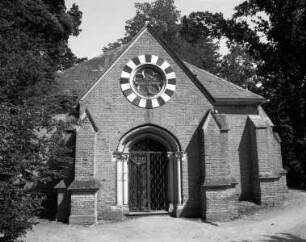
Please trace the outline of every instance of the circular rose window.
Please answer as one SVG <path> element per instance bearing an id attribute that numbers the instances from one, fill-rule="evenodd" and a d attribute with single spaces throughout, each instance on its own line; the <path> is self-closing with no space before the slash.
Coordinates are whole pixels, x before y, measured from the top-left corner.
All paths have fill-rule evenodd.
<path id="1" fill-rule="evenodd" d="M 142 55 L 144 56 L 139 56 L 129 61 L 124 68 L 121 75 L 120 84 L 121 89 L 126 98 L 132 103 L 137 106 L 150 109 L 153 108 L 158 107 L 164 104 L 169 101 L 171 97 L 174 93 L 176 86 L 176 79 L 175 74 L 172 68 L 168 62 L 156 56 L 152 55 Z"/>
<path id="2" fill-rule="evenodd" d="M 165 85 L 165 78 L 162 72 L 151 66 L 141 66 L 135 73 L 132 78 L 132 86 L 136 93 L 143 97 L 148 98 L 152 98 L 158 95 L 164 89 Z"/>

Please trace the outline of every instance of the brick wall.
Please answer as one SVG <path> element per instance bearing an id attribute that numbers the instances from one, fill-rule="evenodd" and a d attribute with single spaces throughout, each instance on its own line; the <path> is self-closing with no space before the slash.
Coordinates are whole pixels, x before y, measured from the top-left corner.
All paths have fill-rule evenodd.
<path id="1" fill-rule="evenodd" d="M 204 218 L 210 221 L 221 221 L 225 220 L 232 219 L 238 216 L 237 202 L 236 204 L 237 198 L 236 193 L 234 187 L 228 187 L 227 189 L 221 188 L 213 188 L 204 192 L 203 193 L 203 198 L 206 202 L 206 206 L 203 206 L 203 212 Z"/>
<path id="2" fill-rule="evenodd" d="M 227 127 L 227 119 L 223 116 L 224 127 L 218 122 L 216 115 L 210 114 L 204 124 L 203 130 L 204 134 L 204 155 L 202 163 L 202 171 L 204 179 L 204 183 L 202 189 L 202 216 L 208 220 L 223 220 L 230 219 L 237 216 L 237 197 L 235 188 L 236 184 L 235 180 L 231 175 L 230 161 L 228 153 L 230 145 L 228 138 L 229 135 Z"/>
<path id="3" fill-rule="evenodd" d="M 235 202 L 239 193 L 239 199 L 251 199 L 254 186 L 260 190 L 260 186 L 255 185 L 254 178 L 258 172 L 255 161 L 251 156 L 257 155 L 251 139 L 252 134 L 247 121 L 249 113 L 258 115 L 257 107 L 248 105 L 220 105 L 216 107 L 220 114 L 225 114 L 229 130 L 222 133 L 216 122 L 211 122 L 203 139 L 199 133 L 202 121 L 209 111 L 213 109 L 213 105 L 180 68 L 167 52 L 148 32 L 144 32 L 126 51 L 90 92 L 80 103 L 80 116 L 86 112 L 91 118 L 84 119 L 82 126 L 77 133 L 76 162 L 76 172 L 75 179 L 85 179 L 89 177 L 94 177 L 100 182 L 101 187 L 96 195 L 96 200 L 99 214 L 99 218 L 105 219 L 122 216 L 124 212 L 116 207 L 116 170 L 116 163 L 111 157 L 117 150 L 120 139 L 131 130 L 142 125 L 152 125 L 160 127 L 168 131 L 179 141 L 181 149 L 185 154 L 181 167 L 182 175 L 182 199 L 185 207 L 182 214 L 188 216 L 194 216 L 203 210 L 203 196 L 208 200 L 208 204 L 212 206 L 211 210 L 206 210 L 210 215 L 226 204 L 225 208 L 232 217 L 235 213 Z M 123 69 L 127 62 L 135 57 L 145 54 L 155 55 L 164 59 L 171 65 L 175 72 L 177 81 L 176 90 L 170 100 L 165 105 L 151 110 L 140 108 L 130 103 L 125 97 L 120 89 L 119 80 Z M 269 168 L 281 169 L 279 147 L 270 133 L 257 138 L 263 142 L 257 144 L 271 149 L 271 153 L 261 154 L 266 156 L 265 160 L 269 163 Z M 227 183 L 232 176 L 239 182 L 237 186 L 229 184 L 223 188 L 207 190 L 204 196 L 201 191 L 205 175 L 227 178 Z M 282 187 L 283 179 L 279 179 L 275 186 Z M 74 197 L 82 201 L 83 197 Z"/>
<path id="4" fill-rule="evenodd" d="M 77 150 L 76 148 L 75 177 L 76 180 L 82 180 L 92 178 L 94 177 L 95 161 L 96 134 L 90 121 L 88 117 L 85 117 L 82 121 L 81 128 L 77 131 L 76 144 Z"/>
<path id="5" fill-rule="evenodd" d="M 201 187 L 203 183 L 203 180 L 201 166 L 201 155 L 204 151 L 201 151 L 200 139 L 200 131 L 196 131 L 193 136 L 186 150 L 186 159 L 183 159 L 182 164 L 182 177 L 183 203 L 185 204 L 183 212 L 182 211 L 181 216 L 191 217 L 200 216 L 201 214 Z"/>
<path id="6" fill-rule="evenodd" d="M 280 150 L 280 145 L 271 127 L 267 124 L 266 127 L 261 125 L 256 122 L 256 118 L 260 118 L 261 117 L 250 118 L 250 126 L 252 149 L 252 158 L 254 170 L 252 188 L 253 186 L 253 199 L 259 203 L 268 204 L 274 204 L 278 203 L 282 201 L 283 197 L 287 190 L 285 173 L 282 167 L 282 162 Z"/>
<path id="7" fill-rule="evenodd" d="M 211 104 L 169 55 L 149 33 L 145 32 L 119 60 L 103 78 L 93 90 L 80 103 L 80 112 L 82 114 L 87 109 L 95 122 L 98 130 L 97 134 L 95 155 L 96 163 L 95 177 L 101 182 L 101 188 L 98 193 L 98 211 L 107 213 L 111 210 L 110 207 L 116 205 L 116 163 L 111 161 L 112 153 L 116 151 L 118 143 L 122 136 L 132 129 L 139 126 L 146 124 L 156 125 L 165 129 L 172 133 L 179 141 L 184 152 L 191 143 L 197 143 L 191 140 L 204 116 L 212 108 Z M 163 106 L 150 110 L 137 107 L 130 103 L 124 96 L 121 91 L 119 84 L 120 75 L 123 68 L 127 62 L 135 57 L 144 54 L 156 55 L 166 60 L 171 65 L 175 72 L 177 80 L 176 91 L 169 101 Z M 192 187 L 199 182 L 197 164 L 199 164 L 199 158 L 193 148 L 190 148 L 190 155 L 188 155 L 188 163 L 182 163 L 182 183 L 184 200 L 189 202 L 189 195 L 192 201 L 200 201 L 195 192 L 198 188 L 191 192 Z M 85 149 L 86 145 L 90 145 L 89 141 L 79 141 L 77 149 Z M 191 174 L 190 178 L 186 172 Z"/>
<path id="8" fill-rule="evenodd" d="M 71 206 L 72 204 L 71 214 L 74 215 L 74 214 L 81 215 L 94 214 L 95 208 L 95 195 L 93 194 L 83 194 L 79 193 L 81 194 L 74 194 L 71 199 Z"/>
<path id="9" fill-rule="evenodd" d="M 226 176 L 230 175 L 230 170 L 228 158 L 227 156 L 228 150 L 227 133 L 222 133 L 219 127 L 213 117 L 210 118 L 207 129 L 204 132 L 204 158 L 205 164 L 203 168 L 205 171 L 205 175 L 216 176 Z"/>
<path id="10" fill-rule="evenodd" d="M 71 196 L 71 213 L 69 219 L 69 223 L 72 224 L 93 224 L 97 223 L 97 203 L 96 194 L 80 192 L 81 193 L 74 192 Z"/>
<path id="11" fill-rule="evenodd" d="M 230 162 L 231 175 L 235 178 L 238 183 L 236 187 L 236 192 L 240 200 L 252 200 L 252 183 L 253 175 L 254 171 L 252 163 L 252 155 L 251 136 L 247 120 L 249 114 L 258 114 L 257 106 L 245 105 L 231 105 L 224 105 L 216 107 L 220 113 L 226 114 L 226 118 L 229 130 L 228 135 L 228 158 Z"/>
<path id="12" fill-rule="evenodd" d="M 235 191 L 239 194 L 239 198 L 242 200 L 248 199 L 250 196 L 251 188 L 252 166 L 252 162 L 250 148 L 250 135 L 249 130 L 247 126 L 247 115 L 241 114 L 228 114 L 227 119 L 229 127 L 229 144 L 228 151 L 229 157 L 231 164 L 231 173 L 238 183 Z"/>

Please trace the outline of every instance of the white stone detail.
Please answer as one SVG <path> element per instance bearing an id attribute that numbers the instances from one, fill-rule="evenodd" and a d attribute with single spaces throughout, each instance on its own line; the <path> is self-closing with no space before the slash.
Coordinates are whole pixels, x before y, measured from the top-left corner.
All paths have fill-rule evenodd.
<path id="1" fill-rule="evenodd" d="M 128 66 L 133 70 L 134 69 L 137 67 L 135 63 L 131 60 L 131 61 L 128 62 L 127 65 Z"/>
<path id="2" fill-rule="evenodd" d="M 167 94 L 163 93 L 161 96 L 161 99 L 162 97 L 164 101 L 167 102 L 171 99 L 170 98 Z"/>
<path id="3" fill-rule="evenodd" d="M 176 88 L 176 85 L 168 84 L 167 83 L 166 89 L 168 89 L 174 92 Z"/>
<path id="4" fill-rule="evenodd" d="M 158 56 L 154 55 L 152 55 L 151 59 L 151 63 L 154 65 L 156 65 L 158 58 Z"/>
<path id="5" fill-rule="evenodd" d="M 132 92 L 128 97 L 127 95 L 127 99 L 131 102 L 135 101 L 133 100 L 138 96 L 136 94 Z"/>
<path id="6" fill-rule="evenodd" d="M 178 204 L 181 205 L 182 203 L 181 188 L 181 159 L 179 158 L 177 158 L 177 187 L 178 191 L 177 189 L 178 197 Z"/>
<path id="7" fill-rule="evenodd" d="M 141 64 L 144 64 L 146 62 L 145 59 L 145 55 L 142 55 L 138 57 L 140 61 Z"/>
<path id="8" fill-rule="evenodd" d="M 126 84 L 121 84 L 121 87 L 122 91 L 123 91 L 127 90 L 131 88 L 129 83 L 124 83 Z"/>
<path id="9" fill-rule="evenodd" d="M 117 204 L 118 206 L 122 206 L 123 196 L 122 197 L 123 193 L 123 189 L 122 176 L 122 163 L 118 158 L 117 163 Z"/>
<path id="10" fill-rule="evenodd" d="M 166 61 L 165 60 L 161 66 L 161 69 L 165 70 L 166 69 L 171 65 Z"/>
<path id="11" fill-rule="evenodd" d="M 128 73 L 124 71 L 122 71 L 121 78 L 129 78 L 130 77 L 130 73 Z"/>
<path id="12" fill-rule="evenodd" d="M 139 107 L 141 107 L 145 108 L 146 106 L 146 99 L 144 99 L 142 98 L 139 103 Z"/>
<path id="13" fill-rule="evenodd" d="M 152 99 L 152 106 L 153 108 L 158 107 L 159 107 L 159 103 L 158 103 L 157 99 Z"/>
<path id="14" fill-rule="evenodd" d="M 156 65 L 158 58 L 158 56 L 152 55 L 151 59 L 151 63 Z"/>
<path id="15" fill-rule="evenodd" d="M 128 169 L 127 160 L 126 158 L 123 162 L 123 205 L 127 205 L 128 203 Z"/>
<path id="16" fill-rule="evenodd" d="M 169 73 L 166 75 L 167 79 L 172 79 L 176 78 L 175 74 L 176 73 L 173 72 Z"/>

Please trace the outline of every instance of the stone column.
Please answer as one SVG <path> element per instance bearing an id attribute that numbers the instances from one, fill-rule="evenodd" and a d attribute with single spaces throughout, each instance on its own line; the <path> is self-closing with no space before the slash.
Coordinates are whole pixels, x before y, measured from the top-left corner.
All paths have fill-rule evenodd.
<path id="1" fill-rule="evenodd" d="M 174 209 L 172 213 L 175 217 L 179 217 L 183 209 L 182 196 L 182 186 L 181 167 L 181 163 L 183 155 L 183 153 L 181 152 L 175 152 L 171 154 L 171 159 L 173 166 L 173 172 L 174 170 L 173 177 L 173 188 L 175 189 L 174 196 L 174 200 L 175 204 L 174 205 Z"/>
<path id="2" fill-rule="evenodd" d="M 116 160 L 117 170 L 117 206 L 122 206 L 123 204 L 123 163 L 122 161 L 118 156 Z"/>
<path id="3" fill-rule="evenodd" d="M 175 155 L 176 166 L 177 176 L 177 203 L 178 205 L 182 205 L 182 191 L 181 174 L 181 160 L 183 156 L 182 152 L 176 152 Z"/>
<path id="4" fill-rule="evenodd" d="M 173 172 L 174 172 L 172 156 L 172 152 L 168 152 L 167 154 L 168 160 L 168 194 L 169 207 L 168 212 L 171 213 L 173 212 L 174 206 L 174 179 Z"/>
<path id="5" fill-rule="evenodd" d="M 117 206 L 129 205 L 128 204 L 128 158 L 129 158 L 128 154 L 120 153 L 114 154 L 115 158 L 116 156 L 117 168 Z"/>

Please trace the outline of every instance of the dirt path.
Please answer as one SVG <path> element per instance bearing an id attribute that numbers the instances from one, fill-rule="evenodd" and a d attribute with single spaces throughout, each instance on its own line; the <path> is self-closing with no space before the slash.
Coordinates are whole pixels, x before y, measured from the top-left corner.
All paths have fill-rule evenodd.
<path id="1" fill-rule="evenodd" d="M 156 242 L 164 241 L 168 242 L 199 241 L 203 242 L 226 241 L 236 242 L 261 241 L 281 242 L 282 241 L 299 242 L 306 241 L 306 192 L 298 191 L 290 191 L 287 200 L 282 206 L 269 209 L 263 209 L 252 215 L 243 216 L 242 218 L 235 221 L 214 224 L 204 223 L 199 219 L 182 219 L 172 218 L 168 216 L 152 216 L 136 218 L 117 223 L 102 223 L 96 226 L 88 227 L 74 225 L 70 226 L 65 224 L 41 220 L 31 233 L 30 231 L 25 240 L 27 242 L 39 241 L 48 242 L 105 242 L 109 241 L 114 242 L 131 242 Z"/>

